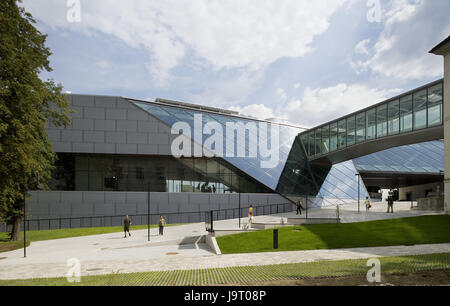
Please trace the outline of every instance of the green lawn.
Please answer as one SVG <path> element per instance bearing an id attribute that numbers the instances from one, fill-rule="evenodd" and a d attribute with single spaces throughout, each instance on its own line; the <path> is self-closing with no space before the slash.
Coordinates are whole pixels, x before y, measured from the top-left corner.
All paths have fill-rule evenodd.
<path id="1" fill-rule="evenodd" d="M 330 249 L 380 246 L 425 244 L 440 243 L 450 243 L 450 215 L 435 215 L 433 216 L 425 216 L 354 223 L 330 224 L 320 224 L 279 228 L 279 239 L 277 251 L 311 250 L 318 249 Z M 218 244 L 223 254 L 240 253 L 267 252 L 275 251 L 273 247 L 273 230 L 264 230 L 262 231 L 250 232 L 225 236 L 217 237 Z"/>
<path id="2" fill-rule="evenodd" d="M 147 272 L 90 276 L 82 276 L 79 282 L 69 282 L 65 277 L 55 278 L 19 280 L 0 280 L 0 286 L 130 286 L 194 286 L 239 284 L 252 285 L 259 282 L 302 279 L 310 279 L 322 277 L 339 277 L 353 275 L 365 275 L 370 268 L 367 264 L 368 259 L 358 259 L 354 260 L 324 261 L 317 262 L 253 266 L 184 270 Z M 391 257 L 380 257 L 381 268 L 382 274 L 403 273 L 425 271 L 445 270 L 450 268 L 450 253 L 437 254 Z"/>
<path id="3" fill-rule="evenodd" d="M 27 231 L 27 245 L 34 241 L 50 240 L 55 239 L 67 238 L 91 235 L 106 234 L 106 233 L 123 232 L 123 226 L 115 226 L 113 227 L 104 227 L 82 228 L 63 229 L 51 230 L 39 230 Z M 9 233 L 1 232 L 0 235 L 0 252 L 10 251 L 16 249 L 23 248 L 23 232 L 21 232 L 21 241 L 9 241 Z M 139 225 L 135 226 L 131 226 L 131 232 L 138 230 L 147 229 L 147 225 Z M 167 226 L 182 225 L 180 224 L 167 224 Z M 157 225 L 151 225 L 151 229 L 159 226 Z"/>

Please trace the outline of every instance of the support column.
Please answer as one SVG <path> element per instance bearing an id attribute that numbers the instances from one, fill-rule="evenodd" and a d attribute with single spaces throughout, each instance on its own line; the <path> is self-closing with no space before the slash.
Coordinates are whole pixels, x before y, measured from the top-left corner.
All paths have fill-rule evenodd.
<path id="1" fill-rule="evenodd" d="M 444 58 L 444 115 L 444 153 L 445 159 L 444 190 L 445 194 L 444 205 L 447 214 L 450 214 L 450 49 Z M 446 44 L 450 45 L 450 41 Z"/>
<path id="2" fill-rule="evenodd" d="M 431 50 L 430 53 L 443 56 L 444 58 L 444 108 L 444 153 L 444 165 L 445 169 L 444 178 L 444 191 L 445 195 L 444 202 L 444 208 L 447 214 L 450 214 L 450 36 Z"/>

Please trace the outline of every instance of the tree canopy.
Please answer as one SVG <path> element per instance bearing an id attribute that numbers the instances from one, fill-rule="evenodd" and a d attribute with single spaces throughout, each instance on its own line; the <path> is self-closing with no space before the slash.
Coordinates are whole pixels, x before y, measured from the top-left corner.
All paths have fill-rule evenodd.
<path id="1" fill-rule="evenodd" d="M 36 21 L 21 5 L 19 0 L 1 0 L 0 5 L 0 221 L 13 224 L 12 239 L 18 239 L 18 227 L 23 214 L 24 201 L 27 190 L 41 186 L 45 188 L 47 181 L 50 177 L 56 156 L 47 137 L 45 129 L 48 121 L 57 126 L 66 126 L 70 123 L 69 106 L 65 96 L 62 92 L 62 85 L 56 83 L 52 80 L 43 81 L 38 75 L 44 71 L 51 71 L 49 59 L 51 53 L 49 48 L 45 46 L 47 35 L 42 34 L 34 25 Z"/>

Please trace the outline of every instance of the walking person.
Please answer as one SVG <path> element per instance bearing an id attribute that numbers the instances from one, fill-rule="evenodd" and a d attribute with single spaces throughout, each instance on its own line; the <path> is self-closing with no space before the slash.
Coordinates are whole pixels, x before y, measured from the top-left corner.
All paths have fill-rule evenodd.
<path id="1" fill-rule="evenodd" d="M 127 216 L 129 215 L 126 215 L 123 223 L 124 225 L 124 231 L 125 235 L 124 238 L 128 237 L 127 236 L 127 231 L 130 237 L 131 236 L 130 229 L 130 225 L 132 224 L 131 219 Z"/>
<path id="2" fill-rule="evenodd" d="M 368 197 L 367 196 L 364 202 L 364 203 L 366 207 L 366 211 L 370 211 L 368 210 L 372 207 L 370 201 Z"/>
<path id="3" fill-rule="evenodd" d="M 161 216 L 160 215 L 159 224 L 159 235 L 163 235 L 163 231 L 165 226 L 166 226 L 166 222 L 164 218 Z"/>
<path id="4" fill-rule="evenodd" d="M 392 196 L 388 196 L 387 201 L 387 213 L 391 212 L 392 214 L 393 212 L 393 206 L 394 202 Z"/>
<path id="5" fill-rule="evenodd" d="M 302 212 L 302 209 L 304 209 L 302 205 L 301 199 L 300 201 L 299 199 L 296 203 L 297 209 L 297 213 L 296 211 L 297 216 L 299 213 L 301 216 Z"/>
<path id="6" fill-rule="evenodd" d="M 250 205 L 249 210 L 249 222 L 251 226 L 253 219 L 253 207 L 254 206 Z"/>

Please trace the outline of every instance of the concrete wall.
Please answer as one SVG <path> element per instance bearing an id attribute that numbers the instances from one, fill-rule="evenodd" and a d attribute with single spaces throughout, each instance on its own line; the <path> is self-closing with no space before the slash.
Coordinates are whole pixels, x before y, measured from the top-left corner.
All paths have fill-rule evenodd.
<path id="1" fill-rule="evenodd" d="M 439 186 L 440 192 L 444 192 L 444 184 L 442 183 L 429 183 L 431 184 L 426 184 L 422 185 L 412 186 L 401 188 L 399 188 L 399 200 L 401 201 L 406 200 L 407 196 L 407 193 L 411 192 L 413 202 L 414 201 L 415 201 L 419 198 L 425 198 L 426 196 L 425 194 L 426 190 L 432 190 L 433 192 L 437 192 L 437 186 Z"/>
<path id="2" fill-rule="evenodd" d="M 105 192 L 83 191 L 35 191 L 30 193 L 30 198 L 27 203 L 28 211 L 28 219 L 57 219 L 52 221 L 41 222 L 39 229 L 59 228 L 60 224 L 62 228 L 99 226 L 122 225 L 123 217 L 127 214 L 132 216 L 133 225 L 147 224 L 148 192 Z M 150 204 L 151 223 L 156 224 L 160 214 L 164 216 L 168 223 L 182 223 L 205 222 L 205 212 L 212 210 L 221 210 L 217 216 L 221 219 L 233 218 L 238 216 L 239 194 L 186 193 L 165 193 L 151 192 L 150 197 Z M 248 205 L 253 204 L 256 214 L 271 213 L 267 206 L 264 212 L 261 206 L 288 203 L 286 199 L 277 194 L 241 194 L 241 215 L 247 217 Z M 38 222 L 30 222 L 30 229 L 38 229 Z M 81 221 L 76 217 L 94 217 Z M 4 231 L 4 225 L 0 223 L 0 231 Z M 287 207 L 293 210 L 294 206 L 290 203 Z M 63 220 L 69 217 L 73 220 Z M 103 216 L 109 216 L 106 218 L 99 218 Z"/>
<path id="3" fill-rule="evenodd" d="M 175 135 L 171 135 L 171 129 L 160 121 L 138 107 L 124 99 L 112 96 L 74 95 L 66 95 L 70 105 L 77 113 L 72 115 L 73 119 L 69 127 L 56 127 L 49 123 L 46 130 L 55 152 L 122 154 L 139 154 L 170 155 L 170 144 Z"/>

